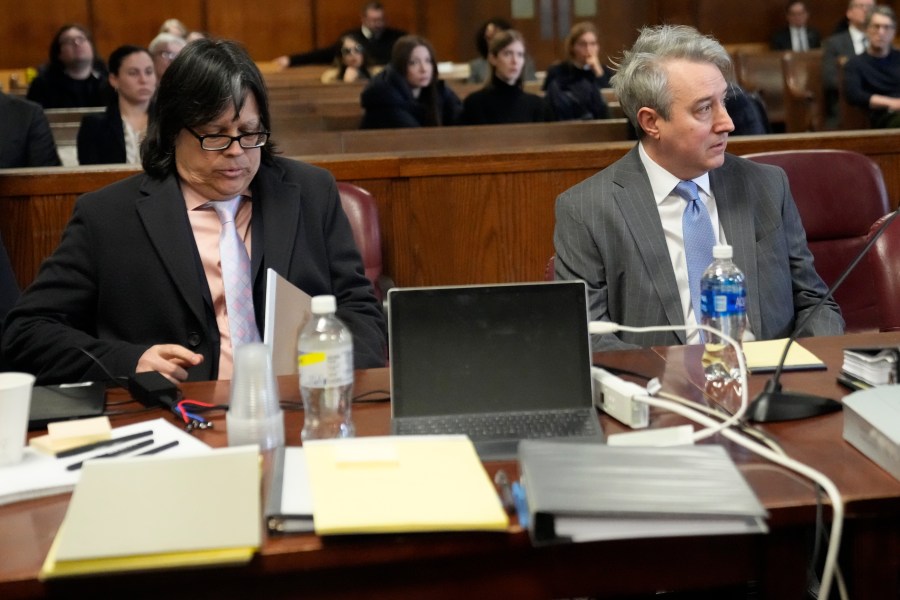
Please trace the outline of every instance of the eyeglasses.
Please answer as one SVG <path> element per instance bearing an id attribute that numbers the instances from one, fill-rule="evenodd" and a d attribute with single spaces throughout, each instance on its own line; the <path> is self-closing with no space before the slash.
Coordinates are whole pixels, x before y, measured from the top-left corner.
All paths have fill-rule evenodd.
<path id="1" fill-rule="evenodd" d="M 178 53 L 170 51 L 160 51 L 155 53 L 155 55 L 165 58 L 167 60 L 171 61 L 175 59 Z"/>
<path id="2" fill-rule="evenodd" d="M 354 53 L 357 54 L 363 54 L 363 46 L 356 44 L 358 45 L 347 47 L 341 47 L 341 55 L 347 56 Z"/>
<path id="3" fill-rule="evenodd" d="M 200 145 L 203 150 L 210 151 L 220 151 L 225 150 L 230 147 L 233 142 L 237 141 L 240 147 L 246 149 L 250 149 L 262 147 L 267 143 L 270 133 L 267 131 L 254 132 L 235 136 L 231 136 L 223 134 L 218 134 L 202 135 L 198 134 L 190 128 L 186 127 L 189 132 L 200 141 Z"/>

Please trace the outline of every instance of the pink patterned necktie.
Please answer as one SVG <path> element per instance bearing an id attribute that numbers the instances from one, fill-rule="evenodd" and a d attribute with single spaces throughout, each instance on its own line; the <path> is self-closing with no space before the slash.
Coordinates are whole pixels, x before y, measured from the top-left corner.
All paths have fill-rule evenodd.
<path id="1" fill-rule="evenodd" d="M 220 258 L 230 332 L 232 349 L 242 344 L 260 341 L 254 313 L 251 278 L 250 260 L 245 244 L 238 234 L 235 223 L 235 216 L 241 201 L 241 196 L 225 201 L 215 201 L 209 203 L 215 210 L 222 225 L 220 240 Z"/>

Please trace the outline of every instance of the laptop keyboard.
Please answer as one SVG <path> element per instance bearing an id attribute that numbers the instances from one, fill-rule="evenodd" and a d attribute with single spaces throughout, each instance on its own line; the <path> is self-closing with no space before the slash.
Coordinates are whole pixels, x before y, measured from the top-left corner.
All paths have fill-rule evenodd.
<path id="1" fill-rule="evenodd" d="M 598 431 L 597 419 L 584 410 L 562 412 L 556 411 L 465 415 L 407 418 L 396 421 L 396 433 L 403 435 L 465 434 L 474 441 L 496 439 L 528 439 L 595 435 Z"/>

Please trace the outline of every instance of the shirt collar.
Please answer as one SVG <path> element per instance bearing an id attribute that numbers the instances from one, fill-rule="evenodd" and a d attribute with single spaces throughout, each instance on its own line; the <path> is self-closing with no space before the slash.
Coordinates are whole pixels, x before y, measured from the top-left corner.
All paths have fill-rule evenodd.
<path id="1" fill-rule="evenodd" d="M 674 189 L 681 180 L 669 172 L 657 163 L 649 156 L 644 148 L 642 143 L 639 143 L 639 157 L 647 173 L 651 186 L 655 201 L 658 205 L 671 195 Z M 712 196 L 710 189 L 709 178 L 708 172 L 692 180 L 708 197 Z"/>

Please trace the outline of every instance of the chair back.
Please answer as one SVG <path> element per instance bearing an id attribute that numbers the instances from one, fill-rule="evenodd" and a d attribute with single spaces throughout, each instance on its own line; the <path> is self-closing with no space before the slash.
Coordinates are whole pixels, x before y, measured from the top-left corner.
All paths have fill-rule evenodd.
<path id="1" fill-rule="evenodd" d="M 784 169 L 805 230 L 809 248 L 814 257 L 816 270 L 829 287 L 834 282 L 864 246 L 871 224 L 889 211 L 889 201 L 881 171 L 877 164 L 866 156 L 855 152 L 836 150 L 799 150 L 751 154 L 744 157 L 759 163 L 775 165 Z M 866 261 L 862 261 L 833 295 L 841 308 L 848 332 L 873 331 L 878 329 L 879 318 L 871 269 Z"/>
<path id="2" fill-rule="evenodd" d="M 770 124 L 780 124 L 785 122 L 785 94 L 781 62 L 782 52 L 777 51 L 761 52 L 739 52 L 735 54 L 734 60 L 735 74 L 738 83 L 746 93 L 758 93 L 765 105 Z"/>
<path id="3" fill-rule="evenodd" d="M 838 94 L 839 128 L 842 130 L 848 130 L 871 129 L 871 122 L 869 112 L 864 108 L 850 104 L 847 99 L 844 89 L 844 73 L 847 57 L 841 56 L 838 60 Z"/>
<path id="4" fill-rule="evenodd" d="M 368 191 L 353 184 L 339 181 L 337 185 L 343 209 L 347 216 L 351 226 L 354 239 L 361 256 L 366 276 L 372 282 L 377 299 L 382 302 L 386 290 L 382 290 L 381 279 L 383 271 L 381 235 L 378 209 L 375 199 Z"/>
<path id="5" fill-rule="evenodd" d="M 822 71 L 822 50 L 813 50 L 806 52 L 785 52 L 782 57 L 782 73 L 785 92 L 784 100 L 785 108 L 785 131 L 789 133 L 811 131 L 823 131 L 825 122 L 825 104 Z"/>
<path id="6" fill-rule="evenodd" d="M 879 317 L 879 330 L 884 331 L 900 331 L 900 278 L 900 218 L 893 220 L 877 241 L 867 257 L 871 268 L 874 282 L 874 294 L 878 305 Z M 873 224 L 869 233 L 869 238 L 873 235 L 891 215 L 886 215 Z"/>
<path id="7" fill-rule="evenodd" d="M 555 255 L 552 255 L 549 259 L 545 267 L 544 274 L 544 281 L 555 281 Z"/>

